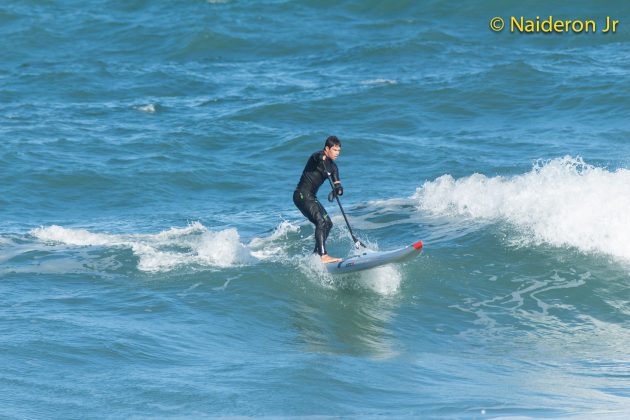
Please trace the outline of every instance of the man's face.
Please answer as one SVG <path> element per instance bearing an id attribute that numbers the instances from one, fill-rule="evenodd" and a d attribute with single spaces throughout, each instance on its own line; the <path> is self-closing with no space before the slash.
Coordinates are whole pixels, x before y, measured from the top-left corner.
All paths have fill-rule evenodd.
<path id="1" fill-rule="evenodd" d="M 327 157 L 332 160 L 336 160 L 338 156 L 339 156 L 341 151 L 341 147 L 337 145 L 335 145 L 331 147 L 325 147 L 324 151 Z"/>

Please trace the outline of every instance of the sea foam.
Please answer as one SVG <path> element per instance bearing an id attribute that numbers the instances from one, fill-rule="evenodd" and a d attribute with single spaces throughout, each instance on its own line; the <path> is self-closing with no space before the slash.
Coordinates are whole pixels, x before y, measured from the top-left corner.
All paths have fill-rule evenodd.
<path id="1" fill-rule="evenodd" d="M 155 113 L 157 110 L 157 106 L 154 104 L 150 103 L 150 104 L 139 106 L 136 109 L 143 112 L 150 113 Z"/>
<path id="2" fill-rule="evenodd" d="M 150 272 L 167 271 L 181 266 L 194 264 L 198 265 L 222 268 L 250 264 L 256 261 L 247 248 L 241 241 L 237 230 L 232 228 L 216 231 L 209 230 L 199 222 L 194 222 L 183 228 L 173 228 L 154 234 L 122 234 L 94 233 L 87 230 L 67 228 L 55 225 L 34 229 L 29 233 L 39 240 L 45 242 L 75 246 L 96 246 L 129 248 L 138 258 L 138 270 Z"/>
<path id="3" fill-rule="evenodd" d="M 419 187 L 411 198 L 418 201 L 419 209 L 435 215 L 465 217 L 487 222 L 505 221 L 516 227 L 519 233 L 515 240 L 520 244 L 547 244 L 560 247 L 574 247 L 583 252 L 606 254 L 626 260 L 630 260 L 630 211 L 630 171 L 624 168 L 612 171 L 585 163 L 582 158 L 566 157 L 535 163 L 531 171 L 524 174 L 510 177 L 489 177 L 478 173 L 457 180 L 449 175 L 444 175 Z"/>
<path id="4" fill-rule="evenodd" d="M 287 239 L 288 234 L 299 232 L 299 225 L 286 221 L 282 221 L 275 229 L 269 237 L 256 237 L 251 240 L 248 246 L 253 256 L 261 260 L 286 260 L 288 256 L 286 251 L 288 246 Z"/>

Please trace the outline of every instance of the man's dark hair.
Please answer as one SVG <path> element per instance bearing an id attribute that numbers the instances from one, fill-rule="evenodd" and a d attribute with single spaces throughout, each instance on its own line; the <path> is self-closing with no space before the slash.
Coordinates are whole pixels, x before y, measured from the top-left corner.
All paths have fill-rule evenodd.
<path id="1" fill-rule="evenodd" d="M 334 146 L 338 146 L 341 147 L 341 143 L 339 139 L 335 136 L 330 136 L 326 139 L 325 146 L 330 148 Z"/>

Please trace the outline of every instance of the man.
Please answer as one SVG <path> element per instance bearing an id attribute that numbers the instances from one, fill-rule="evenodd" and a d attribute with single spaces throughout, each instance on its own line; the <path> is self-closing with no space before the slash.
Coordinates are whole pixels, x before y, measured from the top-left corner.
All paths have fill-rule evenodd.
<path id="1" fill-rule="evenodd" d="M 343 195 L 343 188 L 340 181 L 337 166 L 334 161 L 338 158 L 341 151 L 341 144 L 337 136 L 329 136 L 326 140 L 324 150 L 313 153 L 308 160 L 293 196 L 293 200 L 296 206 L 307 219 L 315 225 L 315 240 L 316 244 L 314 252 L 320 255 L 322 262 L 329 263 L 341 261 L 341 258 L 332 257 L 327 254 L 325 242 L 333 225 L 325 209 L 318 200 L 316 195 L 319 188 L 330 174 L 334 189 L 329 198 Z"/>

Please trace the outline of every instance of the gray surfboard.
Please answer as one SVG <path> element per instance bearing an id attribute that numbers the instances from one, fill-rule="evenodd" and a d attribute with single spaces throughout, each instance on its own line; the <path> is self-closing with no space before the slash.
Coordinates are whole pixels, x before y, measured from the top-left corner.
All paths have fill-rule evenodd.
<path id="1" fill-rule="evenodd" d="M 327 271 L 333 274 L 342 274 L 366 270 L 380 266 L 413 258 L 421 253 L 423 245 L 422 240 L 410 245 L 396 250 L 377 252 L 368 252 L 346 258 L 339 262 L 326 264 Z"/>

